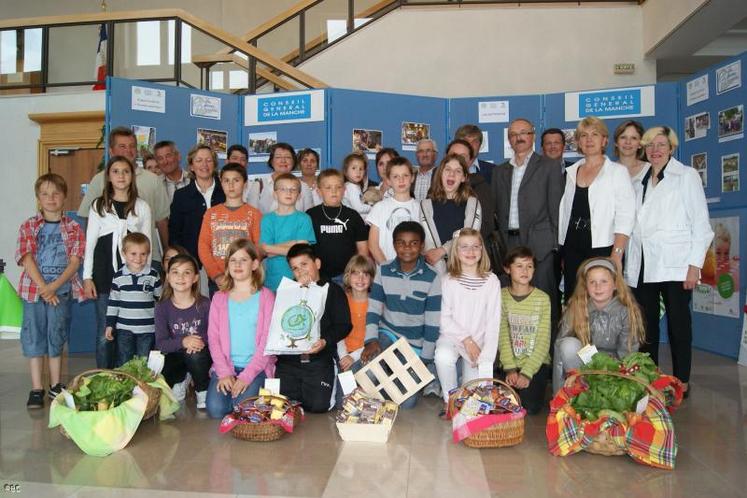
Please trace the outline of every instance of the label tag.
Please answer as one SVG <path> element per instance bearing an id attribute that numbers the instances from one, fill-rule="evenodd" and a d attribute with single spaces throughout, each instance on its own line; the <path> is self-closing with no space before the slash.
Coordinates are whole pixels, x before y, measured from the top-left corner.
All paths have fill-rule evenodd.
<path id="1" fill-rule="evenodd" d="M 77 408 L 76 407 L 73 395 L 68 391 L 64 388 L 61 392 L 61 393 L 64 398 L 65 403 L 68 408 L 75 410 Z"/>
<path id="2" fill-rule="evenodd" d="M 148 368 L 157 376 L 161 373 L 165 363 L 165 356 L 161 352 L 156 350 L 151 350 L 148 357 L 147 364 Z"/>
<path id="3" fill-rule="evenodd" d="M 645 410 L 647 406 L 649 399 L 649 395 L 647 394 L 639 400 L 636 406 L 636 413 L 638 414 L 642 414 Z"/>
<path id="4" fill-rule="evenodd" d="M 593 356 L 598 352 L 597 348 L 593 345 L 589 344 L 580 349 L 577 354 L 580 358 L 584 364 L 589 364 L 591 361 Z"/>
<path id="5" fill-rule="evenodd" d="M 280 378 L 265 378 L 264 388 L 270 392 L 275 395 L 280 395 Z"/>
<path id="6" fill-rule="evenodd" d="M 348 370 L 337 375 L 342 389 L 343 395 L 346 396 L 350 393 L 357 388 L 357 383 L 354 375 L 351 370 Z"/>

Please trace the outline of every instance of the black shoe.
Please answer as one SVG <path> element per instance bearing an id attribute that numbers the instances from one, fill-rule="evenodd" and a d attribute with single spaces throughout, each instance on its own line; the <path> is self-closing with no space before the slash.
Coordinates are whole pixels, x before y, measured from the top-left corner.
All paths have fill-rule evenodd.
<path id="1" fill-rule="evenodd" d="M 57 384 L 49 388 L 48 395 L 50 399 L 54 400 L 61 392 L 66 387 L 65 385 L 61 383 L 57 383 Z"/>
<path id="2" fill-rule="evenodd" d="M 38 390 L 31 390 L 29 396 L 27 403 L 27 409 L 40 409 L 44 407 L 44 397 L 45 391 L 42 389 Z"/>

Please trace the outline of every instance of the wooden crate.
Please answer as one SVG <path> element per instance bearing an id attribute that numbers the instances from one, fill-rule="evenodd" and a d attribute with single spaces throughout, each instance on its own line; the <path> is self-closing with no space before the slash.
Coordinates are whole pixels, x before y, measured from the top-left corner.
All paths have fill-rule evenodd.
<path id="1" fill-rule="evenodd" d="M 372 360 L 355 374 L 355 378 L 359 386 L 368 394 L 377 398 L 391 400 L 399 405 L 430 383 L 434 377 L 403 337 L 392 345 Z"/>

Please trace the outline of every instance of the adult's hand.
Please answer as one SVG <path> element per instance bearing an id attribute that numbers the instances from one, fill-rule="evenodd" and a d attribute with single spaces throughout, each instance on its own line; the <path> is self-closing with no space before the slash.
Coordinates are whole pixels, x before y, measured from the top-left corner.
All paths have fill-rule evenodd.
<path id="1" fill-rule="evenodd" d="M 700 269 L 691 265 L 688 268 L 687 275 L 682 287 L 686 290 L 690 290 L 694 289 L 698 282 L 700 273 Z"/>

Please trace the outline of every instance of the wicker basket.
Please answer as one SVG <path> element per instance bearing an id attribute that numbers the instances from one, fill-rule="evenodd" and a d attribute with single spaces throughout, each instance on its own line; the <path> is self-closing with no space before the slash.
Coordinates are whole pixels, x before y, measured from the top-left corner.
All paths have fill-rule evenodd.
<path id="1" fill-rule="evenodd" d="M 605 456 L 619 456 L 627 453 L 624 447 L 618 446 L 613 439 L 606 431 L 602 431 L 592 440 L 591 444 L 584 449 L 584 451 Z M 589 370 L 576 373 L 568 377 L 565 382 L 566 387 L 571 386 L 579 376 L 596 375 L 604 375 L 628 379 L 643 385 L 648 391 L 650 395 L 664 401 L 664 396 L 656 389 L 646 382 L 636 377 L 612 371 L 594 370 Z"/>
<path id="2" fill-rule="evenodd" d="M 121 378 L 130 378 L 146 393 L 148 400 L 143 420 L 147 419 L 155 415 L 158 411 L 160 396 L 160 390 L 152 387 L 139 380 L 133 376 L 125 372 L 115 370 L 101 369 L 90 369 L 79 374 L 68 384 L 68 390 L 72 392 L 76 391 L 80 386 L 84 378 L 99 374 L 103 374 Z M 62 435 L 69 438 L 69 436 L 60 424 L 59 429 Z"/>
<path id="3" fill-rule="evenodd" d="M 513 446 L 522 442 L 524 434 L 524 417 L 506 422 L 501 422 L 468 437 L 463 440 L 464 445 L 473 448 L 495 448 Z M 517 392 L 510 386 L 504 382 L 497 379 L 487 378 L 479 378 L 466 383 L 450 396 L 449 401 L 449 408 L 448 412 L 453 415 L 456 411 L 455 402 L 465 389 L 487 382 L 504 387 L 510 391 L 520 405 L 521 401 Z"/>
<path id="4" fill-rule="evenodd" d="M 268 442 L 278 440 L 286 432 L 280 425 L 268 422 L 262 422 L 260 423 L 244 423 L 236 425 L 231 431 L 233 437 L 243 440 L 257 442 Z M 248 398 L 240 402 L 238 406 L 240 407 L 246 404 L 252 403 L 260 397 L 278 399 L 283 401 L 283 411 L 291 409 L 291 403 L 285 398 L 272 395 L 262 395 Z M 299 421 L 299 415 L 297 410 L 294 410 L 294 424 Z"/>

